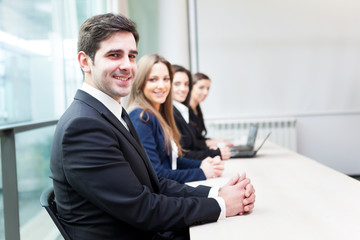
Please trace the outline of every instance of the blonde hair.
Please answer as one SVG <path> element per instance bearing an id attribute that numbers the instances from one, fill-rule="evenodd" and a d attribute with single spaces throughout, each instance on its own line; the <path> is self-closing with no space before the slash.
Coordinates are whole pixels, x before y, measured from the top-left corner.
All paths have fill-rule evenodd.
<path id="1" fill-rule="evenodd" d="M 166 148 L 168 150 L 167 154 L 169 155 L 171 151 L 171 140 L 175 140 L 174 141 L 178 148 L 178 155 L 181 156 L 182 154 L 182 149 L 180 144 L 180 140 L 181 136 L 176 126 L 173 114 L 172 93 L 172 89 L 170 89 L 169 93 L 164 103 L 161 104 L 158 112 L 151 103 L 146 97 L 144 93 L 144 89 L 149 77 L 151 71 L 153 66 L 157 63 L 161 63 L 165 64 L 169 72 L 170 82 L 170 87 L 172 84 L 174 75 L 172 65 L 164 58 L 156 54 L 150 54 L 144 56 L 139 60 L 137 65 L 138 69 L 130 94 L 128 101 L 127 108 L 129 112 L 136 108 L 140 108 L 143 110 L 140 114 L 140 118 L 144 121 L 149 121 L 149 116 L 144 120 L 143 116 L 145 112 L 153 114 L 159 121 L 161 126 L 164 133 L 164 137 Z"/>

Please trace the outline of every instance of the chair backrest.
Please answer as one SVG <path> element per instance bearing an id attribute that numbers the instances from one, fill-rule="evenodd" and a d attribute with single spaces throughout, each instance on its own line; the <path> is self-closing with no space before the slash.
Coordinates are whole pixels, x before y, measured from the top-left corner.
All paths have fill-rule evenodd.
<path id="1" fill-rule="evenodd" d="M 65 230 L 62 224 L 59 220 L 57 214 L 57 210 L 56 205 L 54 192 L 53 187 L 51 187 L 49 188 L 44 190 L 41 195 L 40 200 L 41 205 L 46 209 L 52 219 L 62 235 L 65 240 L 71 240 L 69 236 Z"/>

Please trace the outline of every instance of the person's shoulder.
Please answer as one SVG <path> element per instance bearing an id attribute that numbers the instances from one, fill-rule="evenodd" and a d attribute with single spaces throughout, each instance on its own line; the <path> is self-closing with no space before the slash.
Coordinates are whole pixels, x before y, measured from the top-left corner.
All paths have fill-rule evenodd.
<path id="1" fill-rule="evenodd" d="M 113 131 L 113 125 L 104 118 L 94 111 L 95 112 L 86 111 L 88 112 L 81 112 L 65 112 L 59 120 L 57 125 L 57 129 L 62 131 L 63 135 L 73 137 L 74 135 L 78 136 L 83 135 L 83 133 L 87 133 L 99 134 L 99 133 L 108 135 L 110 136 Z"/>
<path id="2" fill-rule="evenodd" d="M 130 110 L 132 111 L 128 113 L 129 115 L 129 117 L 135 117 L 139 116 L 142 110 L 141 108 L 136 108 L 132 110 Z"/>
<path id="3" fill-rule="evenodd" d="M 75 121 L 79 119 L 100 119 L 102 118 L 100 113 L 98 110 L 83 102 L 82 101 L 74 100 L 70 105 L 65 111 L 59 119 L 58 124 L 58 125 L 65 124 L 69 122 Z"/>
<path id="4" fill-rule="evenodd" d="M 145 122 L 154 121 L 156 118 L 153 114 L 148 111 L 145 110 L 141 108 L 134 108 L 129 114 L 130 118 L 133 120 L 141 120 Z"/>

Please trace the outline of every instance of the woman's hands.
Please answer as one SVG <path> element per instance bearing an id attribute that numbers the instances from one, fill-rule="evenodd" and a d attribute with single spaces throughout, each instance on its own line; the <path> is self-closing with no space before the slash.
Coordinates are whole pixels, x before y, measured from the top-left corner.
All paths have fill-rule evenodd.
<path id="1" fill-rule="evenodd" d="M 203 171 L 207 179 L 210 178 L 215 178 L 221 176 L 222 173 L 224 169 L 224 164 L 221 160 L 219 156 L 213 157 L 215 158 L 208 157 L 203 160 L 200 166 L 200 167 Z"/>

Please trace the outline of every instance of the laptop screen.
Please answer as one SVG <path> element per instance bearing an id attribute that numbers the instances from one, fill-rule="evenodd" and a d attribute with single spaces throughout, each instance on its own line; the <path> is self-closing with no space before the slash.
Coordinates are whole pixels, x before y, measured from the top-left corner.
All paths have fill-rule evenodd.
<path id="1" fill-rule="evenodd" d="M 263 145 L 268 138 L 271 134 L 271 132 L 269 132 L 266 137 L 256 151 L 260 151 L 259 150 Z"/>
<path id="2" fill-rule="evenodd" d="M 256 138 L 258 129 L 258 125 L 256 124 L 250 124 L 249 132 L 247 142 L 247 146 L 253 147 L 255 143 Z"/>

